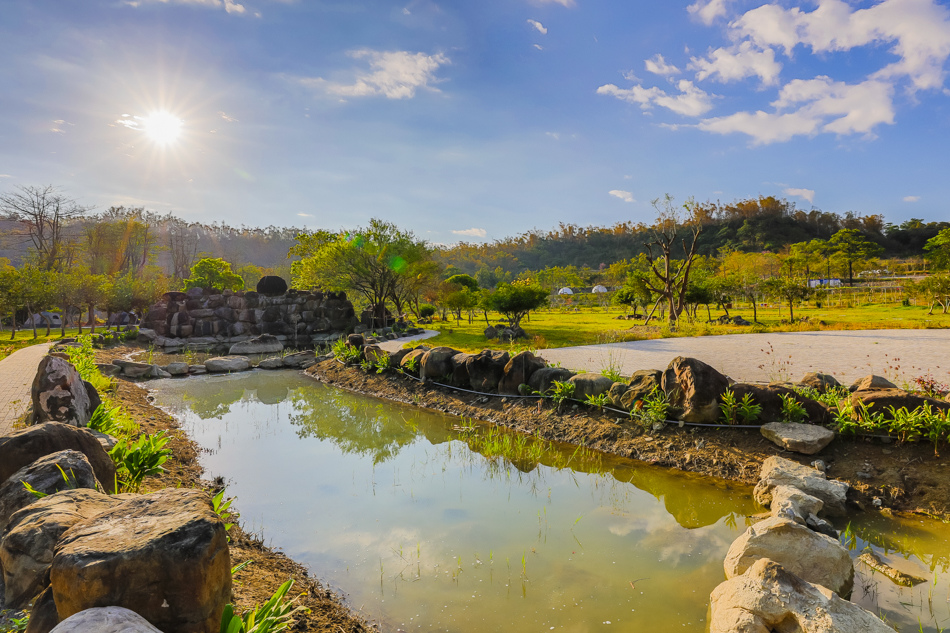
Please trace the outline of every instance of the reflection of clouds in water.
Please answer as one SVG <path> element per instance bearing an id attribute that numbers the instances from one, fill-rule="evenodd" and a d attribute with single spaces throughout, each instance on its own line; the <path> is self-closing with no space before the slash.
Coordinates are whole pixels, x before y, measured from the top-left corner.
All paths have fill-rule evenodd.
<path id="1" fill-rule="evenodd" d="M 676 566 L 684 565 L 691 566 L 705 564 L 711 556 L 720 560 L 735 538 L 733 534 L 711 529 L 696 529 L 688 530 L 676 525 L 667 524 L 651 531 L 640 540 L 640 546 L 655 551 L 659 559 L 663 560 L 665 564 Z"/>

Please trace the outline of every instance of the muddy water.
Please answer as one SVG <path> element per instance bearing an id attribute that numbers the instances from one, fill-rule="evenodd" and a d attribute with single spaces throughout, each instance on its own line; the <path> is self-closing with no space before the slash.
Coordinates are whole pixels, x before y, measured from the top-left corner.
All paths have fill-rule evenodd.
<path id="1" fill-rule="evenodd" d="M 705 630 L 709 592 L 723 579 L 722 560 L 729 546 L 757 511 L 749 489 L 567 447 L 529 441 L 527 448 L 512 449 L 510 437 L 448 417 L 341 391 L 292 372 L 255 372 L 154 382 L 157 404 L 179 417 L 190 436 L 207 450 L 201 458 L 208 474 L 227 478 L 229 495 L 237 496 L 245 526 L 312 569 L 313 573 L 348 595 L 351 606 L 383 624 L 384 630 L 496 631 L 514 627 L 518 630 Z M 917 617 L 928 631 L 947 621 L 948 584 L 941 575 L 947 563 L 946 529 L 857 519 L 852 524 L 855 557 L 865 545 L 913 567 L 939 579 L 934 587 L 894 588 L 889 581 L 860 572 L 854 598 L 917 631 Z M 511 460 L 495 455 L 506 442 Z"/>

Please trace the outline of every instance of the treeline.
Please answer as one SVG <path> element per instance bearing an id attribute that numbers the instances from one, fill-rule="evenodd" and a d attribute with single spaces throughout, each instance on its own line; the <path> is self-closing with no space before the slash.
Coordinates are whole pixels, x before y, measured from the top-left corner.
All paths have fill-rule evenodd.
<path id="1" fill-rule="evenodd" d="M 805 212 L 786 200 L 769 196 L 729 203 L 709 202 L 691 205 L 690 212 L 703 229 L 698 239 L 698 254 L 712 257 L 723 251 L 756 252 L 784 252 L 793 244 L 828 239 L 842 229 L 857 230 L 868 240 L 881 247 L 881 256 L 895 258 L 920 257 L 927 242 L 945 228 L 950 228 L 950 222 L 925 222 L 920 219 L 912 219 L 898 225 L 886 223 L 882 215 L 837 214 L 814 209 Z M 652 238 L 651 224 L 624 222 L 608 227 L 583 226 L 562 223 L 553 230 L 535 230 L 485 244 L 461 244 L 437 249 L 435 258 L 453 271 L 486 278 L 488 273 L 498 276 L 508 273 L 516 277 L 521 273 L 561 267 L 589 268 L 597 271 L 643 252 Z M 675 256 L 683 257 L 682 245 L 677 243 Z"/>

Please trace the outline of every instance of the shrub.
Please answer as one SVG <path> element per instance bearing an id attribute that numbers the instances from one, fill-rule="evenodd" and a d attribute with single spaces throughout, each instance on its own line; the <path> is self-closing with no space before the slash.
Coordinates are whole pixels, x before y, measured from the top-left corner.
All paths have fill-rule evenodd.
<path id="1" fill-rule="evenodd" d="M 274 594 L 263 604 L 239 616 L 234 611 L 233 604 L 226 605 L 221 620 L 220 633 L 278 633 L 288 629 L 293 622 L 294 614 L 310 611 L 302 606 L 295 606 L 296 597 L 289 600 L 284 598 L 295 582 L 291 579 L 282 584 Z"/>
<path id="2" fill-rule="evenodd" d="M 135 440 L 120 439 L 109 453 L 117 467 L 117 475 L 121 482 L 123 490 L 127 492 L 138 492 L 145 477 L 156 475 L 165 471 L 162 467 L 172 453 L 171 449 L 166 447 L 168 440 L 163 430 L 153 435 L 144 434 Z"/>
<path id="3" fill-rule="evenodd" d="M 795 396 L 791 394 L 781 394 L 780 398 L 782 402 L 781 407 L 781 413 L 783 422 L 792 423 L 800 423 L 804 421 L 807 416 L 807 412 L 802 404 L 798 402 Z"/>
<path id="4" fill-rule="evenodd" d="M 436 307 L 430 304 L 422 304 L 419 308 L 419 314 L 420 318 L 430 318 L 436 314 Z"/>

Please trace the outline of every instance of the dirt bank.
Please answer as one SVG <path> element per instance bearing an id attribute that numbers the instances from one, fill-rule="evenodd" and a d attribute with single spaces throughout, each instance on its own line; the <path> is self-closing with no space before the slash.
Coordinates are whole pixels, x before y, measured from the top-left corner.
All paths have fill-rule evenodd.
<path id="1" fill-rule="evenodd" d="M 331 591 L 309 575 L 308 570 L 279 551 L 266 546 L 263 540 L 267 535 L 250 534 L 242 530 L 239 519 L 229 532 L 232 566 L 248 560 L 254 561 L 234 576 L 233 595 L 236 612 L 242 612 L 266 601 L 281 584 L 291 577 L 295 580 L 292 595 L 304 594 L 298 603 L 310 609 L 310 613 L 298 616 L 294 631 L 308 632 L 363 633 L 376 630 L 375 626 L 356 614 L 346 605 L 343 597 Z M 136 384 L 119 378 L 115 400 L 123 405 L 140 425 L 143 431 L 151 434 L 161 430 L 166 430 L 171 438 L 169 445 L 173 452 L 172 457 L 164 464 L 165 472 L 162 476 L 146 479 L 144 487 L 147 491 L 179 486 L 205 489 L 213 494 L 219 490 L 223 482 L 202 479 L 203 471 L 198 461 L 199 448 L 181 429 L 174 418 L 151 404 L 146 389 L 147 383 Z M 110 362 L 114 358 L 123 357 L 139 348 L 112 348 L 98 353 L 98 362 Z M 240 500 L 236 500 L 229 510 L 239 512 Z"/>
<path id="2" fill-rule="evenodd" d="M 578 406 L 558 413 L 550 402 L 531 399 L 489 397 L 422 383 L 398 374 L 367 374 L 356 368 L 346 368 L 334 360 L 326 360 L 308 369 L 308 374 L 330 385 L 356 392 L 415 405 L 463 417 L 499 424 L 518 431 L 536 433 L 547 439 L 587 446 L 608 453 L 717 478 L 753 484 L 757 481 L 761 464 L 768 456 L 777 455 L 806 464 L 818 459 L 828 464 L 828 476 L 850 483 L 852 490 L 848 497 L 858 507 L 872 511 L 878 498 L 883 512 L 918 513 L 950 521 L 950 480 L 946 460 L 934 455 L 933 445 L 913 443 L 899 444 L 867 439 L 838 438 L 818 455 L 803 456 L 780 449 L 754 429 L 709 428 L 669 425 L 662 431 L 646 431 L 628 419 Z"/>

